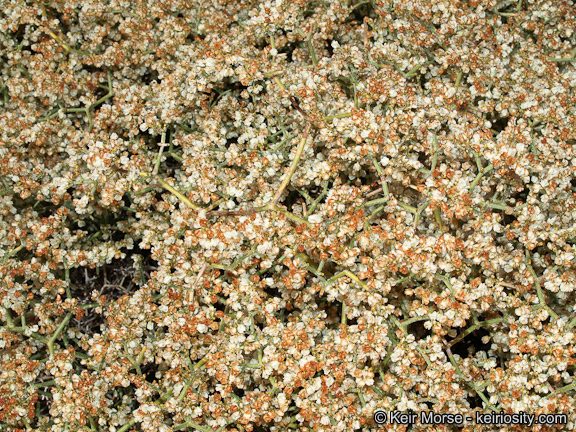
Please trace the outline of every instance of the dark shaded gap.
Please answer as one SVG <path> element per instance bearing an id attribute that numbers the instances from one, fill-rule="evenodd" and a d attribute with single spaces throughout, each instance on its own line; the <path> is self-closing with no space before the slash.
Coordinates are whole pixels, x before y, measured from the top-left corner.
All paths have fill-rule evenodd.
<path id="1" fill-rule="evenodd" d="M 248 89 L 248 86 L 243 85 L 240 81 L 234 79 L 236 78 L 227 77 L 223 82 L 221 86 L 215 87 L 205 94 L 210 95 L 209 104 L 211 106 L 217 101 L 220 96 L 227 92 L 236 94 L 238 98 L 243 91 Z"/>
<path id="2" fill-rule="evenodd" d="M 432 335 L 432 333 L 431 329 L 426 329 L 424 325 L 426 321 L 419 321 L 411 323 L 407 327 L 407 332 L 415 336 L 416 340 L 422 340 L 426 338 L 427 337 Z"/>
<path id="3" fill-rule="evenodd" d="M 100 239 L 104 236 L 109 236 L 109 240 L 114 241 L 122 241 L 127 234 L 118 229 L 118 223 L 130 221 L 133 212 L 128 210 L 129 206 L 124 206 L 125 208 L 116 207 L 109 210 L 100 208 L 100 214 L 95 213 L 93 215 L 98 217 L 96 218 L 75 219 L 69 227 L 71 233 L 76 234 L 80 231 L 85 232 L 84 241 L 87 243 L 92 240 Z M 123 201 L 128 201 L 126 204 L 130 205 L 128 197 L 124 194 Z M 45 211 L 52 210 L 50 207 L 44 209 Z M 83 226 L 78 222 L 84 222 Z"/>
<path id="4" fill-rule="evenodd" d="M 205 39 L 206 35 L 196 33 L 193 29 L 193 31 L 189 32 L 185 39 L 184 44 L 185 45 L 191 45 L 195 42 L 199 42 Z"/>
<path id="5" fill-rule="evenodd" d="M 351 5 L 353 9 L 346 21 L 348 23 L 352 22 L 356 22 L 360 24 L 364 24 L 364 17 L 377 18 L 378 16 L 375 11 L 372 2 L 364 2 L 360 0 Z"/>
<path id="6" fill-rule="evenodd" d="M 471 409 L 479 408 L 483 408 L 483 402 L 479 395 L 471 389 L 470 392 L 466 399 L 469 404 Z"/>
<path id="7" fill-rule="evenodd" d="M 457 354 L 462 358 L 467 358 L 473 356 L 476 352 L 481 351 L 487 352 L 491 346 L 491 342 L 485 343 L 481 342 L 484 336 L 490 336 L 490 332 L 484 328 L 480 327 L 462 339 L 451 348 L 453 354 Z M 469 326 L 458 329 L 459 332 L 454 339 L 448 340 L 448 342 L 457 338 L 473 323 L 469 322 Z"/>
<path id="8" fill-rule="evenodd" d="M 418 157 L 418 161 L 423 165 L 425 169 L 429 169 L 431 167 L 432 163 L 431 158 L 432 160 L 432 154 L 429 154 L 424 152 L 418 151 L 417 153 Z"/>
<path id="9" fill-rule="evenodd" d="M 502 131 L 507 127 L 510 117 L 504 117 L 506 118 L 501 118 L 496 120 L 492 122 L 492 129 L 499 133 L 500 132 Z"/>
<path id="10" fill-rule="evenodd" d="M 305 202 L 304 201 L 303 197 L 302 199 L 300 193 L 296 190 L 290 190 L 287 195 L 281 203 L 281 204 L 285 206 L 289 209 L 291 209 L 294 204 Z"/>
<path id="11" fill-rule="evenodd" d="M 218 301 L 212 305 L 218 311 L 226 312 L 225 311 L 226 305 L 219 301 Z"/>
<path id="12" fill-rule="evenodd" d="M 426 90 L 426 85 L 428 82 L 427 76 L 430 72 L 429 71 L 425 73 L 419 73 L 417 76 L 417 82 L 424 93 Z M 432 67 L 430 65 L 426 67 L 428 68 Z"/>
<path id="13" fill-rule="evenodd" d="M 325 184 L 322 184 L 318 186 L 315 186 L 310 190 L 307 191 L 309 197 L 314 201 L 315 201 L 320 197 L 324 190 Z M 326 193 L 323 198 L 319 201 L 318 202 L 317 207 L 319 207 L 321 203 L 325 202 L 326 196 L 327 198 L 328 193 Z M 328 180 L 324 180 L 329 183 L 327 191 L 328 191 L 330 187 L 334 182 L 333 178 Z"/>
<path id="14" fill-rule="evenodd" d="M 519 201 L 526 202 L 527 199 L 529 194 L 529 188 L 525 186 L 524 187 L 521 191 L 516 191 L 513 195 L 512 193 L 511 198 L 514 198 L 516 201 L 517 202 Z"/>
<path id="15" fill-rule="evenodd" d="M 334 53 L 334 49 L 332 46 L 332 42 L 335 40 L 333 39 L 329 39 L 325 40 L 326 44 L 327 44 L 326 49 L 328 53 L 329 57 L 332 57 Z"/>
<path id="16" fill-rule="evenodd" d="M 93 75 L 98 73 L 102 73 L 104 78 L 103 79 L 104 84 L 107 85 L 106 73 L 105 72 L 102 68 L 91 64 L 86 64 L 88 65 L 83 65 L 82 69 L 89 73 L 89 75 Z"/>
<path id="17" fill-rule="evenodd" d="M 156 376 L 160 366 L 154 363 L 149 363 L 140 368 L 142 372 L 145 377 L 145 380 L 150 383 L 155 383 L 153 382 L 159 380 Z"/>
<path id="18" fill-rule="evenodd" d="M 50 410 L 53 399 L 51 395 L 51 391 L 50 387 L 39 387 L 38 390 L 38 399 L 35 406 L 35 414 L 34 419 L 39 423 L 39 419 L 50 416 Z M 39 424 L 36 425 L 39 427 Z"/>
<path id="19" fill-rule="evenodd" d="M 503 225 L 505 226 L 509 226 L 513 224 L 513 222 L 517 220 L 516 216 L 512 214 L 503 213 Z"/>
<path id="20" fill-rule="evenodd" d="M 281 298 L 283 297 L 282 294 L 277 288 L 273 287 L 267 287 L 262 290 L 272 298 Z M 268 277 L 265 273 L 262 277 L 263 280 L 266 277 Z"/>
<path id="21" fill-rule="evenodd" d="M 229 149 L 232 144 L 236 144 L 238 147 L 239 145 L 237 141 L 237 137 L 232 137 L 234 138 L 227 138 L 225 146 L 226 149 Z"/>
<path id="22" fill-rule="evenodd" d="M 141 77 L 141 81 L 143 85 L 150 85 L 154 81 L 158 83 L 160 82 L 158 72 L 155 70 L 148 69 L 148 71 Z"/>
<path id="23" fill-rule="evenodd" d="M 129 252 L 126 258 L 114 261 L 101 267 L 91 269 L 87 267 L 78 267 L 70 269 L 69 273 L 71 285 L 71 291 L 74 298 L 78 299 L 78 305 L 90 304 L 94 302 L 91 297 L 93 290 L 97 292 L 98 296 L 105 295 L 108 303 L 118 299 L 125 295 L 131 295 L 142 287 L 138 281 L 149 280 L 150 272 L 156 269 L 149 250 L 144 250 L 135 245 L 134 249 Z M 74 317 L 71 322 L 71 326 L 88 335 L 92 335 L 100 332 L 100 327 L 106 320 L 102 313 L 97 313 L 94 308 L 87 308 L 83 317 L 78 320 Z M 142 268 L 136 268 L 132 256 L 141 256 Z"/>
<path id="24" fill-rule="evenodd" d="M 284 46 L 279 49 L 278 48 L 278 53 L 281 54 L 286 54 L 286 60 L 289 64 L 293 61 L 292 56 L 294 51 L 298 46 L 298 41 L 296 42 L 290 42 L 288 43 Z"/>
<path id="25" fill-rule="evenodd" d="M 100 86 L 97 86 L 92 93 L 97 101 L 104 97 L 105 96 L 110 92 Z M 106 103 L 110 103 L 110 97 L 109 99 L 100 104 L 94 108 L 94 112 L 96 112 L 99 110 L 100 106 Z M 100 83 L 101 84 L 105 86 L 109 85 L 108 84 L 106 80 L 105 81 Z"/>
<path id="26" fill-rule="evenodd" d="M 9 38 L 10 38 L 16 42 L 16 46 L 18 46 L 23 42 L 25 34 L 26 26 L 26 24 L 19 24 L 18 27 L 15 32 L 9 32 Z"/>
<path id="27" fill-rule="evenodd" d="M 329 301 L 324 302 L 319 302 L 319 311 L 321 310 L 325 311 L 327 316 L 326 321 L 326 328 L 333 329 L 339 328 L 341 322 L 342 302 L 336 300 L 330 303 Z"/>

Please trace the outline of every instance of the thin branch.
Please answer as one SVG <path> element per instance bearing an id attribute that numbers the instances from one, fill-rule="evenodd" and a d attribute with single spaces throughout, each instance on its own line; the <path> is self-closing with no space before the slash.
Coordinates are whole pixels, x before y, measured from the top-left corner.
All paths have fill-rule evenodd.
<path id="1" fill-rule="evenodd" d="M 225 211 L 216 210 L 210 211 L 206 213 L 207 215 L 226 216 L 244 216 L 262 212 L 269 210 L 269 206 L 258 207 L 258 208 L 254 207 L 246 209 L 240 210 Z"/>
<path id="2" fill-rule="evenodd" d="M 194 299 L 195 291 L 195 289 L 201 278 L 208 264 L 205 261 L 202 266 L 200 270 L 196 279 L 190 288 L 189 299 L 189 303 L 192 304 Z"/>
<path id="3" fill-rule="evenodd" d="M 201 212 L 203 209 L 195 204 L 181 193 L 169 184 L 163 180 L 156 176 L 157 177 L 155 177 L 162 186 L 164 188 L 180 199 L 180 200 L 191 208 L 199 212 Z"/>
<path id="4" fill-rule="evenodd" d="M 368 52 L 370 48 L 368 36 L 368 25 L 366 21 L 365 20 L 363 24 L 364 42 L 364 51 L 367 52 Z"/>
<path id="5" fill-rule="evenodd" d="M 310 129 L 311 123 L 308 121 L 304 130 L 304 133 L 296 150 L 296 154 L 288 171 L 278 190 L 277 191 L 272 200 L 272 204 L 276 204 L 280 198 L 280 197 L 289 183 L 291 178 L 295 171 L 299 161 L 304 149 L 308 135 Z"/>

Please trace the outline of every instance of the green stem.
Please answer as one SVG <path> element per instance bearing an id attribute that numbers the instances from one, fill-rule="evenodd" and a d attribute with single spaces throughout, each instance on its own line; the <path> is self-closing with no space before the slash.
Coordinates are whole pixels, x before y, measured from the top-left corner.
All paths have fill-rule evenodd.
<path id="1" fill-rule="evenodd" d="M 372 212 L 366 220 L 365 219 L 364 227 L 367 231 L 369 224 L 370 220 L 385 208 L 385 206 L 380 206 Z"/>
<path id="2" fill-rule="evenodd" d="M 329 183 L 327 180 L 326 184 L 325 184 L 322 192 L 312 204 L 309 209 L 307 213 L 312 214 L 316 208 L 319 202 L 323 199 L 326 194 L 328 190 L 328 187 Z"/>
<path id="3" fill-rule="evenodd" d="M 99 231 L 90 236 L 87 240 L 87 242 L 89 242 L 99 237 L 102 233 L 103 232 Z"/>
<path id="4" fill-rule="evenodd" d="M 443 226 L 441 216 L 440 207 L 438 204 L 437 206 L 434 210 L 434 213 L 436 221 L 440 230 L 443 231 Z"/>
<path id="5" fill-rule="evenodd" d="M 366 290 L 368 291 L 369 287 L 360 280 L 355 274 L 348 270 L 345 270 L 328 279 L 326 286 L 321 289 L 320 295 L 322 295 L 326 287 L 330 286 L 333 282 L 342 277 L 347 276 L 349 277 L 361 286 Z"/>
<path id="6" fill-rule="evenodd" d="M 203 209 L 195 204 L 169 184 L 163 180 L 158 177 L 156 177 L 156 178 L 163 188 L 167 190 L 177 197 L 182 202 L 191 208 L 199 212 Z"/>
<path id="7" fill-rule="evenodd" d="M 419 207 L 415 217 L 414 226 L 415 230 L 417 228 L 419 219 L 421 214 L 429 204 L 429 201 L 427 201 L 424 203 Z"/>
<path id="8" fill-rule="evenodd" d="M 366 202 L 359 207 L 363 207 L 377 204 L 381 204 L 386 202 L 390 199 L 387 197 L 383 198 L 382 198 Z"/>
<path id="9" fill-rule="evenodd" d="M 346 118 L 351 117 L 351 113 L 342 113 L 344 114 L 339 114 L 330 116 L 326 116 L 321 119 L 324 121 L 330 121 L 330 120 Z"/>
<path id="10" fill-rule="evenodd" d="M 567 326 L 567 328 L 568 330 L 575 326 L 576 324 L 576 316 Z"/>
<path id="11" fill-rule="evenodd" d="M 439 150 L 437 140 L 437 135 L 434 135 L 433 140 L 434 151 L 431 168 L 430 169 L 431 173 L 435 168 L 437 164 L 438 152 Z"/>
<path id="12" fill-rule="evenodd" d="M 556 390 L 555 393 L 563 393 L 565 392 L 573 389 L 576 388 L 576 383 L 572 383 L 574 384 L 567 385 Z"/>
<path id="13" fill-rule="evenodd" d="M 115 95 L 115 91 L 112 91 L 103 97 L 92 104 L 89 109 L 93 109 Z"/>
<path id="14" fill-rule="evenodd" d="M 531 264 L 530 253 L 528 249 L 526 249 L 526 264 L 534 279 L 540 304 L 540 306 L 545 308 L 548 312 L 554 319 L 558 319 L 558 315 L 545 303 L 545 301 L 542 289 L 539 283 L 534 270 Z"/>
<path id="15" fill-rule="evenodd" d="M 462 70 L 458 73 L 455 85 L 456 90 L 458 90 L 463 75 L 463 71 Z"/>
<path id="16" fill-rule="evenodd" d="M 37 383 L 30 386 L 30 388 L 34 389 L 37 388 L 49 387 L 55 385 L 57 381 L 53 380 L 49 380 L 51 381 L 46 381 L 41 383 Z"/>
<path id="17" fill-rule="evenodd" d="M 486 326 L 490 325 L 495 324 L 502 321 L 505 317 L 501 317 L 495 319 L 484 321 L 474 325 L 468 328 L 461 334 L 456 338 L 451 341 L 450 340 L 449 346 L 451 347 L 455 345 L 465 338 L 466 336 L 480 328 Z"/>
<path id="18" fill-rule="evenodd" d="M 130 427 L 134 425 L 136 421 L 135 419 L 131 419 L 127 424 L 117 431 L 118 432 L 126 432 Z"/>
<path id="19" fill-rule="evenodd" d="M 504 204 L 489 202 L 491 203 L 486 203 L 486 206 L 492 208 L 503 210 L 505 211 L 509 209 L 510 208 L 506 205 Z"/>
<path id="20" fill-rule="evenodd" d="M 282 148 L 285 144 L 287 142 L 288 142 L 297 136 L 297 134 L 293 134 L 295 135 L 290 135 L 283 139 L 277 146 L 272 149 L 272 152 L 276 152 Z"/>
<path id="21" fill-rule="evenodd" d="M 185 131 L 188 133 L 193 133 L 194 131 L 189 127 L 179 123 L 177 124 L 176 125 L 180 127 Z"/>
<path id="22" fill-rule="evenodd" d="M 429 61 L 422 64 L 416 66 L 406 74 L 406 77 L 410 77 L 416 75 L 416 72 L 422 67 L 435 63 L 435 61 Z"/>
<path id="23" fill-rule="evenodd" d="M 319 63 L 318 62 L 315 51 L 313 46 L 312 39 L 312 32 L 308 38 L 307 43 L 313 65 L 315 66 Z"/>
<path id="24" fill-rule="evenodd" d="M 407 319 L 400 321 L 400 322 L 403 326 L 407 326 L 415 322 L 427 320 L 430 318 L 426 315 L 425 316 L 419 317 L 415 317 Z"/>
<path id="25" fill-rule="evenodd" d="M 10 309 L 3 307 L 5 316 L 9 327 L 13 327 L 13 321 L 11 315 Z"/>
<path id="26" fill-rule="evenodd" d="M 98 429 L 92 417 L 90 415 L 89 418 L 90 426 L 93 431 L 97 431 Z"/>
<path id="27" fill-rule="evenodd" d="M 286 89 L 284 85 L 282 83 L 278 77 L 279 76 L 274 76 L 274 79 L 277 84 L 281 89 L 282 91 L 286 91 Z"/>
<path id="28" fill-rule="evenodd" d="M 398 201 L 398 205 L 406 210 L 411 212 L 415 214 L 417 213 L 417 209 L 413 207 L 403 203 L 399 202 Z"/>
<path id="29" fill-rule="evenodd" d="M 286 210 L 282 209 L 276 205 L 275 204 L 271 204 L 267 206 L 269 210 L 275 211 L 285 215 L 288 218 L 300 224 L 304 224 L 308 226 L 309 228 L 313 227 L 311 223 L 301 218 Z"/>
<path id="30" fill-rule="evenodd" d="M 457 373 L 464 382 L 473 389 L 492 411 L 496 411 L 495 407 L 489 401 L 484 394 L 476 385 L 465 380 L 462 372 L 458 366 L 449 346 L 446 349 L 450 361 L 455 368 Z"/>
<path id="31" fill-rule="evenodd" d="M 89 303 L 91 304 L 86 304 L 79 306 L 82 309 L 96 308 L 102 306 L 98 303 Z"/>
<path id="32" fill-rule="evenodd" d="M 11 257 L 16 254 L 25 247 L 25 244 L 23 244 L 21 245 L 4 256 L 2 263 L 3 264 L 5 264 L 7 260 Z"/>
<path id="33" fill-rule="evenodd" d="M 166 136 L 166 132 L 162 132 L 161 137 L 160 150 L 156 160 L 155 165 L 153 171 L 153 176 L 157 175 L 160 166 L 162 154 L 166 143 L 165 144 Z"/>
<path id="34" fill-rule="evenodd" d="M 385 173 L 375 157 L 374 156 L 370 157 L 372 161 L 380 178 L 383 191 L 384 194 L 388 199 L 389 195 L 389 191 L 387 183 L 385 177 Z"/>
<path id="35" fill-rule="evenodd" d="M 191 420 L 187 422 L 187 425 L 201 432 L 213 432 L 212 430 L 199 425 Z"/>
<path id="36" fill-rule="evenodd" d="M 31 333 L 30 336 L 31 337 L 40 341 L 46 344 L 50 341 L 46 338 L 37 333 Z M 26 329 L 21 327 L 11 327 L 9 328 L 5 328 L 5 330 L 9 331 L 13 331 L 18 333 L 25 334 Z"/>
<path id="37" fill-rule="evenodd" d="M 168 154 L 178 161 L 181 162 L 185 161 L 183 160 L 185 159 L 173 151 L 171 152 L 168 153 Z"/>
<path id="38" fill-rule="evenodd" d="M 82 112 L 86 113 L 88 109 L 89 108 L 69 108 L 64 110 L 65 113 L 75 113 Z"/>
<path id="39" fill-rule="evenodd" d="M 50 353 L 50 356 L 53 357 L 54 355 L 54 344 L 56 340 L 59 336 L 72 317 L 72 313 L 68 313 L 59 326 L 56 330 L 55 332 L 49 340 L 47 345 Z"/>
<path id="40" fill-rule="evenodd" d="M 495 167 L 491 164 L 479 172 L 469 188 L 469 194 L 471 194 L 483 175 L 491 171 L 491 170 Z"/>
<path id="41" fill-rule="evenodd" d="M 285 177 L 279 187 L 271 202 L 272 204 L 276 204 L 280 198 L 280 197 L 289 183 L 297 167 L 299 161 L 304 149 L 310 128 L 311 124 L 310 122 L 307 122 L 304 131 L 303 135 L 297 148 L 296 153 L 291 165 L 288 170 Z"/>

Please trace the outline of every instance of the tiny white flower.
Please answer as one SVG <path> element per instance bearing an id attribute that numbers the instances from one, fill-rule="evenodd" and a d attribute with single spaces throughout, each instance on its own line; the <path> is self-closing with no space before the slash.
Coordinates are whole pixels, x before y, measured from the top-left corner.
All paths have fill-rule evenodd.
<path id="1" fill-rule="evenodd" d="M 308 217 L 308 221 L 311 223 L 321 223 L 323 219 L 321 215 L 317 214 L 314 214 Z"/>

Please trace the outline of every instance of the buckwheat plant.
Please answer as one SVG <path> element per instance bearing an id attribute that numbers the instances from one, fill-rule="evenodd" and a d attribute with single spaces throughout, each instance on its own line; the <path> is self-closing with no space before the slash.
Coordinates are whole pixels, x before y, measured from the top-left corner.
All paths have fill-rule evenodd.
<path id="1" fill-rule="evenodd" d="M 6 431 L 160 432 L 401 431 L 573 430 L 576 426 L 576 258 L 576 7 L 571 0 L 338 0 L 176 1 L 2 0 L 0 10 L 0 425 Z M 566 423 L 542 425 L 422 425 L 374 424 L 376 410 L 462 414 L 491 413 L 565 414 Z"/>

